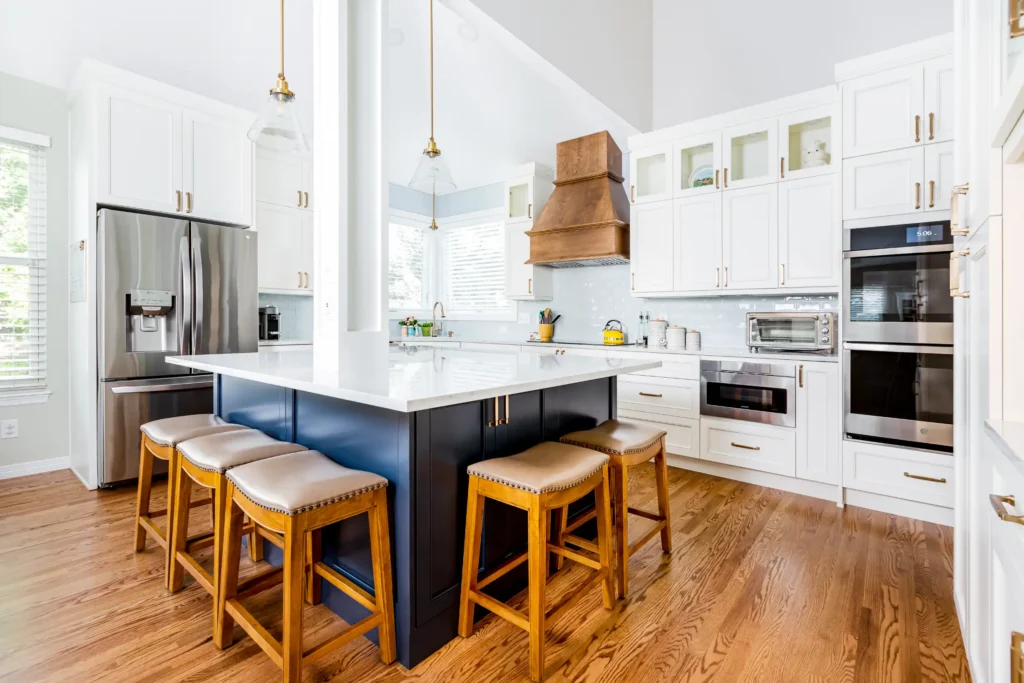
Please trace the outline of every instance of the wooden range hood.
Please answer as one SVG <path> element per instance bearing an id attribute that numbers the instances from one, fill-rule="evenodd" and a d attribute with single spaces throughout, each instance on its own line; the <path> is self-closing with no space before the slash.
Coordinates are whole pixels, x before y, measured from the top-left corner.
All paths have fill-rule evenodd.
<path id="1" fill-rule="evenodd" d="M 621 152 L 607 130 L 558 144 L 555 188 L 528 234 L 530 241 L 530 259 L 525 263 L 547 265 L 553 267 L 574 267 L 625 264 L 629 262 L 629 202 L 623 185 Z"/>

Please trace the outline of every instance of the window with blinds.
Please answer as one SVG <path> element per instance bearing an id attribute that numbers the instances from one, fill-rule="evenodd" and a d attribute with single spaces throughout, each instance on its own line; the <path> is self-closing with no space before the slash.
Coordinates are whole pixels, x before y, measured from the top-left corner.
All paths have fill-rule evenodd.
<path id="1" fill-rule="evenodd" d="M 427 263 L 428 253 L 428 230 L 424 227 L 391 222 L 389 226 L 389 261 L 388 266 L 389 310 L 420 310 L 429 307 L 429 288 Z"/>
<path id="2" fill-rule="evenodd" d="M 504 297 L 505 279 L 505 246 L 503 225 L 500 221 L 479 224 L 467 224 L 442 227 L 443 251 L 443 262 L 442 281 L 445 291 L 444 305 L 453 314 L 482 314 L 494 312 L 508 312 L 511 303 Z"/>
<path id="3" fill-rule="evenodd" d="M 46 187 L 45 148 L 0 138 L 0 390 L 25 390 L 44 388 L 46 381 Z"/>

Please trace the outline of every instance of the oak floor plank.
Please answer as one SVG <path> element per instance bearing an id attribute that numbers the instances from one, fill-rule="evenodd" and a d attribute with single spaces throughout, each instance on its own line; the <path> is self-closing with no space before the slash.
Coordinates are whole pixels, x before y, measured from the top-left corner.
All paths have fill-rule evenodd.
<path id="1" fill-rule="evenodd" d="M 970 681 L 952 595 L 952 529 L 756 486 L 669 468 L 674 552 L 664 556 L 658 543 L 649 544 L 630 559 L 630 594 L 609 612 L 601 606 L 600 590 L 582 599 L 550 626 L 547 673 L 551 682 L 655 681 L 880 683 L 884 681 Z M 184 590 L 171 596 L 163 587 L 162 555 L 154 543 L 137 555 L 131 547 L 134 494 L 132 488 L 89 492 L 66 470 L 0 482 L 0 682 L 31 683 L 276 682 L 279 669 L 236 627 L 234 646 L 220 652 L 211 644 L 211 598 L 188 577 Z M 377 648 L 363 638 L 305 668 L 304 681 L 364 683 L 453 682 L 480 683 L 527 680 L 527 635 L 512 625 L 488 615 L 468 640 L 456 638 L 412 671 L 380 664 Z M 630 504 L 646 509 L 656 506 L 653 465 L 631 469 Z M 316 606 L 304 613 L 308 642 L 318 642 L 344 626 L 326 607 Z M 280 634 L 280 592 L 277 588 L 245 602 L 273 633 Z M 588 577 L 588 569 L 568 563 L 551 581 L 550 601 Z M 653 523 L 636 517 L 630 524 L 631 542 L 643 536 Z M 208 526 L 208 510 L 193 510 L 195 530 Z M 154 488 L 154 506 L 164 506 L 165 486 Z M 243 555 L 243 572 L 260 571 Z M 526 595 L 514 597 L 512 605 L 525 609 Z"/>

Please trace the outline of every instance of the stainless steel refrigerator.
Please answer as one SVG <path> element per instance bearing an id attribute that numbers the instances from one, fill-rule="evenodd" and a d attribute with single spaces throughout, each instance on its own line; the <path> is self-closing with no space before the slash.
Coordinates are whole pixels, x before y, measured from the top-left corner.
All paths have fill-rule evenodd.
<path id="1" fill-rule="evenodd" d="M 99 401 L 98 429 L 99 485 L 107 486 L 138 477 L 141 424 L 166 417 L 213 411 L 212 376 L 165 362 L 167 357 L 178 355 L 250 352 L 258 351 L 257 233 L 240 228 L 109 209 L 98 211 L 97 255 L 98 259 L 97 288 Z"/>

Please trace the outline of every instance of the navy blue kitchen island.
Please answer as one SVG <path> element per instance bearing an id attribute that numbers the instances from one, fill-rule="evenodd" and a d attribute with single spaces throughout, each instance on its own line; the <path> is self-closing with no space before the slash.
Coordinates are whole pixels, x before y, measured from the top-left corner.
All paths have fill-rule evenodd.
<path id="1" fill-rule="evenodd" d="M 467 467 L 480 460 L 510 455 L 573 431 L 590 428 L 616 415 L 616 375 L 660 363 L 486 352 L 444 351 L 423 348 L 424 372 L 446 374 L 443 399 L 437 398 L 438 376 L 418 395 L 431 398 L 424 409 L 397 409 L 323 393 L 298 371 L 299 356 L 286 357 L 290 377 L 265 362 L 270 377 L 264 380 L 250 363 L 233 363 L 215 374 L 214 411 L 227 421 L 258 429 L 273 437 L 318 450 L 347 467 L 374 472 L 387 478 L 399 662 L 410 669 L 456 636 L 468 481 Z M 321 536 L 322 560 L 367 590 L 373 591 L 367 520 L 363 515 L 324 529 Z M 489 500 L 485 511 L 481 567 L 486 572 L 527 547 L 526 512 Z M 368 615 L 363 608 L 328 583 L 322 582 L 323 603 L 351 624 Z M 498 597 L 506 598 L 527 586 L 525 564 L 488 588 Z M 215 359 L 272 356 L 264 353 L 185 357 L 175 360 L 199 368 L 216 366 Z M 265 554 L 272 563 L 280 563 L 280 550 L 266 543 Z M 408 350 L 402 350 L 400 377 L 408 381 Z M 453 371 L 468 388 L 453 392 L 450 380 Z M 572 515 L 590 505 L 584 499 Z M 415 398 L 402 407 L 415 408 Z M 550 375 L 546 382 L 536 376 Z"/>

